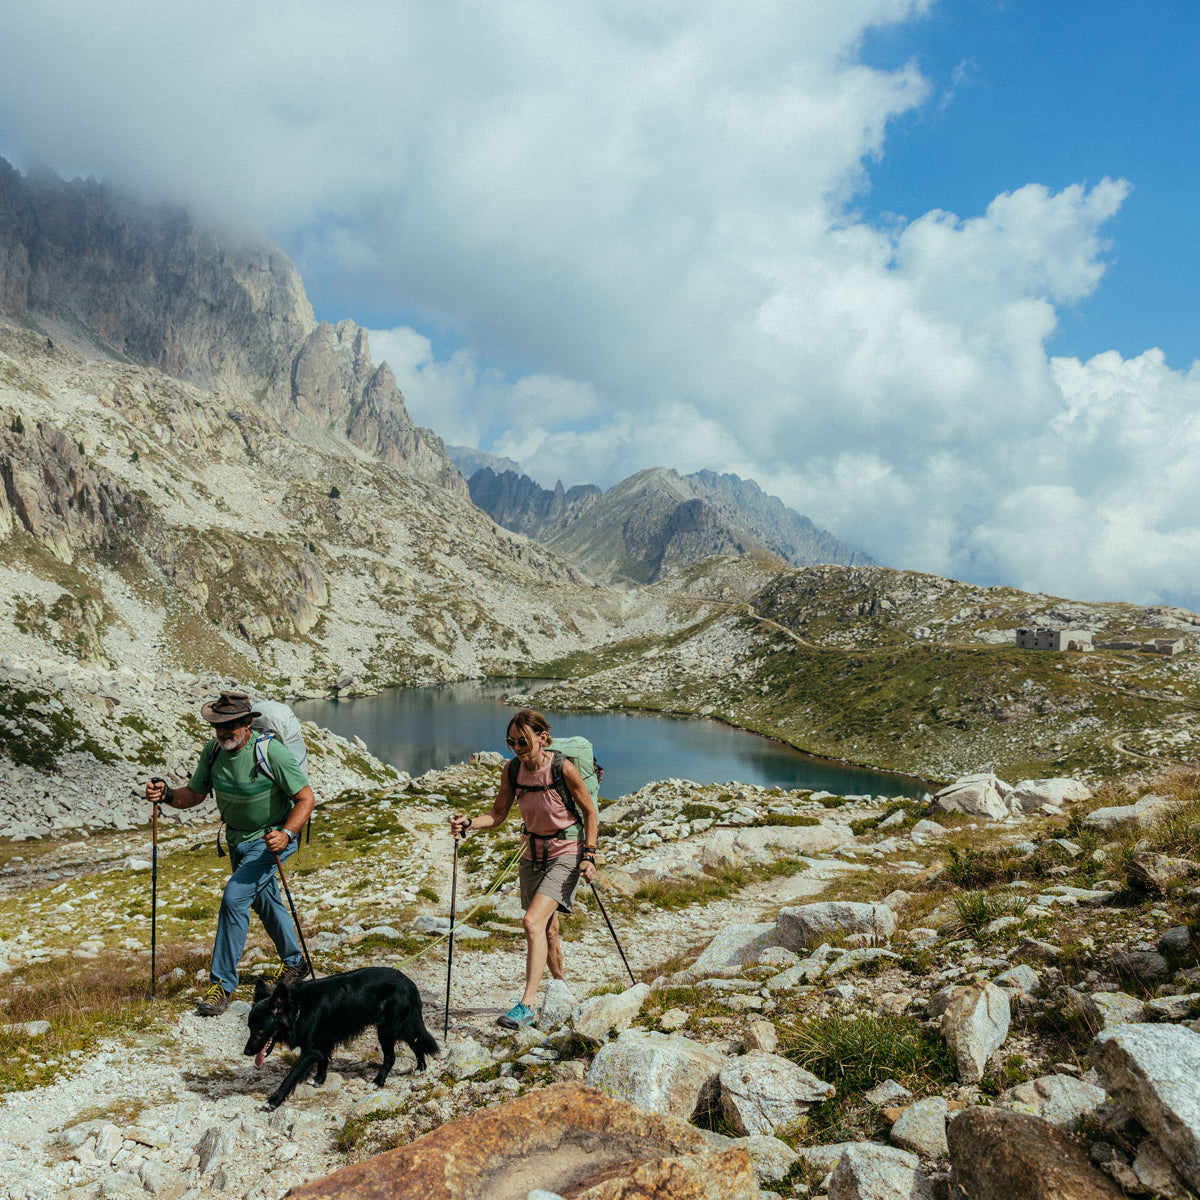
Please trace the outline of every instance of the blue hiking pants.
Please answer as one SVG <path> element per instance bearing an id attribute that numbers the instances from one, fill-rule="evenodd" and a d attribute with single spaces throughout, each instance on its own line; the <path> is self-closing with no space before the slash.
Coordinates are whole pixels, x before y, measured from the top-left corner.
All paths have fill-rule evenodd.
<path id="1" fill-rule="evenodd" d="M 238 987 L 238 966 L 248 932 L 250 909 L 258 914 L 283 963 L 289 966 L 301 965 L 303 957 L 290 913 L 280 893 L 277 878 L 275 856 L 267 849 L 263 838 L 228 846 L 231 863 L 231 875 L 225 887 L 219 914 L 210 973 L 211 982 L 220 984 L 229 993 Z M 278 857 L 284 861 L 298 848 L 297 838 Z"/>

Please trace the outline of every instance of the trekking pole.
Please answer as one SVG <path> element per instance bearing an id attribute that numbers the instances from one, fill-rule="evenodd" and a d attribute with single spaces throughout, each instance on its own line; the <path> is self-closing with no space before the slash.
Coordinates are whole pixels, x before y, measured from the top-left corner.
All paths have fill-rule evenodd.
<path id="1" fill-rule="evenodd" d="M 288 886 L 279 853 L 274 854 L 280 879 L 291 913 L 294 925 L 300 941 L 309 974 L 312 978 L 316 977 L 293 900 Z"/>
<path id="2" fill-rule="evenodd" d="M 159 802 L 153 802 L 152 817 L 152 919 L 151 944 L 151 980 L 150 993 L 151 999 L 156 999 L 156 906 L 157 884 L 157 846 L 158 842 L 157 831 Z M 155 776 L 152 782 L 159 783 L 166 782 Z"/>
<path id="3" fill-rule="evenodd" d="M 458 836 L 456 832 L 454 841 L 451 902 L 450 909 L 450 928 L 449 932 L 446 993 L 444 1028 L 443 1034 L 444 1040 L 448 1037 L 449 1016 L 451 989 L 451 977 L 454 941 L 454 932 L 456 912 L 457 873 L 458 853 Z"/>
<path id="4" fill-rule="evenodd" d="M 594 881 L 589 881 L 594 896 L 618 951 L 633 984 L 638 982 L 629 965 L 603 903 L 597 890 Z"/>

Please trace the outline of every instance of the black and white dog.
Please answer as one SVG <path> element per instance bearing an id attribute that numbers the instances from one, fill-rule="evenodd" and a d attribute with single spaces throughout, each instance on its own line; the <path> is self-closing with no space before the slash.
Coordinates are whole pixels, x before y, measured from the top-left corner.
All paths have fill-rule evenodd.
<path id="1" fill-rule="evenodd" d="M 256 986 L 254 1003 L 248 1015 L 250 1034 L 244 1051 L 260 1068 L 277 1041 L 301 1051 L 298 1061 L 266 1103 L 276 1109 L 314 1067 L 314 1086 L 324 1084 L 332 1050 L 350 1041 L 372 1025 L 376 1027 L 383 1056 L 383 1063 L 373 1082 L 382 1088 L 395 1062 L 395 1042 L 402 1039 L 414 1053 L 418 1070 L 425 1070 L 427 1054 L 436 1055 L 439 1047 L 424 1025 L 418 988 L 403 972 L 387 967 L 368 967 L 272 988 L 259 979 Z"/>

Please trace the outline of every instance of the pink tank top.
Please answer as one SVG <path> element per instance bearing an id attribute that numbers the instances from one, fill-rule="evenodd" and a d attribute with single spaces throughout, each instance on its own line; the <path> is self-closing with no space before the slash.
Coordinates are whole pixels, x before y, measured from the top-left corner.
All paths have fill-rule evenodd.
<path id="1" fill-rule="evenodd" d="M 537 838 L 528 840 L 523 855 L 525 859 L 534 859 L 533 844 L 536 840 L 536 860 L 541 861 L 544 851 L 551 859 L 567 855 L 578 856 L 582 846 L 582 828 L 564 838 L 555 838 L 544 845 L 542 840 L 575 823 L 575 818 L 552 785 L 552 754 L 547 752 L 542 769 L 531 773 L 522 763 L 518 768 L 517 783 L 534 790 L 518 790 L 516 794 L 520 813 L 526 829 Z"/>

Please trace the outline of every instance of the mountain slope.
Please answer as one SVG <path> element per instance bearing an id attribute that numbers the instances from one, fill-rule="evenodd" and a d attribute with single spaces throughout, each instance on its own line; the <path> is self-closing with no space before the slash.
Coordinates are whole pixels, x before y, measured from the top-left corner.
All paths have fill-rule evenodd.
<path id="1" fill-rule="evenodd" d="M 467 488 L 437 436 L 414 426 L 389 369 L 372 365 L 365 331 L 348 320 L 333 326 L 316 321 L 298 272 L 277 245 L 199 225 L 184 209 L 144 205 L 104 184 L 78 180 L 68 183 L 45 171 L 23 177 L 0 158 L 0 317 L 36 330 L 88 359 L 107 359 L 152 367 L 206 391 L 228 394 L 304 437 L 331 437 L 336 445 L 348 439 L 369 453 L 464 496 Z"/>
<path id="2" fill-rule="evenodd" d="M 650 583 L 673 571 L 714 555 L 767 553 L 796 566 L 823 562 L 850 565 L 867 564 L 870 560 L 762 491 L 754 481 L 706 470 L 686 477 L 666 468 L 654 468 L 632 475 L 606 492 L 592 485 L 548 491 L 527 477 L 484 467 L 469 477 L 471 499 L 501 525 L 540 540 L 596 578 L 611 581 Z"/>

